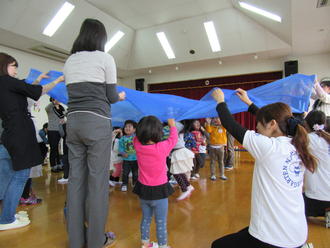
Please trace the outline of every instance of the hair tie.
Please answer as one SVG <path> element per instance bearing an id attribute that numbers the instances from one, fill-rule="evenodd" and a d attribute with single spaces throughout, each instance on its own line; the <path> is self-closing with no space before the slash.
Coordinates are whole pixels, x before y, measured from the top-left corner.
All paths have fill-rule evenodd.
<path id="1" fill-rule="evenodd" d="M 295 136 L 297 128 L 297 125 L 302 123 L 299 121 L 301 120 L 299 120 L 294 117 L 291 117 L 287 119 L 288 132 L 286 133 L 291 136 Z"/>
<path id="2" fill-rule="evenodd" d="M 313 130 L 316 131 L 324 130 L 324 125 L 323 124 L 319 125 L 320 124 L 314 124 L 313 126 Z"/>

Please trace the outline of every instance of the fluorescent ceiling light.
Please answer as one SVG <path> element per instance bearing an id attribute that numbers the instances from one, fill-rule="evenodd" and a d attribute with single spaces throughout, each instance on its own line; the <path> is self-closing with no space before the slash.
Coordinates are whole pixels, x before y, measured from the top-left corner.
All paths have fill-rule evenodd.
<path id="1" fill-rule="evenodd" d="M 281 22 L 281 17 L 277 15 L 264 10 L 251 5 L 244 2 L 239 2 L 239 3 L 241 7 L 258 14 L 273 20 L 279 22 Z"/>
<path id="2" fill-rule="evenodd" d="M 215 52 L 221 51 L 221 49 L 217 34 L 215 29 L 213 21 L 208 21 L 210 22 L 205 22 L 204 25 L 209 41 L 212 51 Z"/>
<path id="3" fill-rule="evenodd" d="M 68 17 L 75 7 L 75 6 L 68 2 L 65 2 L 60 9 L 52 19 L 46 27 L 43 32 L 43 34 L 48 36 L 51 37 L 57 30 L 60 27 L 67 17 Z"/>
<path id="4" fill-rule="evenodd" d="M 162 47 L 166 54 L 169 60 L 170 59 L 174 59 L 175 57 L 175 55 L 168 41 L 164 32 L 158 32 L 157 35 L 158 38 L 162 46 Z"/>
<path id="5" fill-rule="evenodd" d="M 124 33 L 121 31 L 117 31 L 115 35 L 110 39 L 111 40 L 107 42 L 105 46 L 105 51 L 106 53 L 110 51 L 113 46 L 124 36 Z"/>

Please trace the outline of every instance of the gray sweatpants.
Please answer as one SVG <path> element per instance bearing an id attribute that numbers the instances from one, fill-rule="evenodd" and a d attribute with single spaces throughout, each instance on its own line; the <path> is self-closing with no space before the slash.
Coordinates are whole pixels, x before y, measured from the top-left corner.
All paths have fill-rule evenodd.
<path id="1" fill-rule="evenodd" d="M 69 161 L 70 165 L 69 180 L 67 195 L 67 226 L 69 237 L 69 248 L 82 248 L 86 243 L 88 248 L 102 248 L 105 240 L 105 226 L 107 219 L 109 199 L 109 188 L 108 184 L 111 147 L 112 139 L 111 121 L 101 117 L 88 113 L 73 113 L 68 116 L 67 127 L 67 144 L 69 151 Z"/>
<path id="2" fill-rule="evenodd" d="M 216 163 L 218 162 L 220 172 L 220 176 L 223 176 L 224 174 L 224 146 L 223 146 L 219 148 L 215 148 L 211 147 L 209 149 L 210 162 L 211 176 L 215 176 L 216 172 Z"/>
<path id="3" fill-rule="evenodd" d="M 235 161 L 234 146 L 234 138 L 228 131 L 227 134 L 227 149 L 225 151 L 225 158 L 224 160 L 225 166 L 234 166 Z"/>

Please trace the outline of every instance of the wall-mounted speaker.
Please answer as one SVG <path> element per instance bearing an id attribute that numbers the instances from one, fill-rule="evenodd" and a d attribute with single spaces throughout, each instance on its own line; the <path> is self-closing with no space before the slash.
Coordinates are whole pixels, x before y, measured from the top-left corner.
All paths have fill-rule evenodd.
<path id="1" fill-rule="evenodd" d="M 135 82 L 135 86 L 136 90 L 140 91 L 144 91 L 144 83 L 145 79 L 143 78 L 138 78 L 140 79 L 136 79 Z"/>
<path id="2" fill-rule="evenodd" d="M 292 61 L 285 61 L 284 64 L 284 73 L 285 77 L 290 76 L 290 75 L 298 73 L 298 61 L 296 60 Z"/>

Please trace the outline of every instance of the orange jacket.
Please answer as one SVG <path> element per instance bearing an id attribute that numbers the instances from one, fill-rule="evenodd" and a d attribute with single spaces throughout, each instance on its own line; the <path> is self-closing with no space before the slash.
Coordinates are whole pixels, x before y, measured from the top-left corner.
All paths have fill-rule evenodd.
<path id="1" fill-rule="evenodd" d="M 207 123 L 206 124 L 205 128 L 208 133 L 210 133 L 210 145 L 226 145 L 227 143 L 226 129 L 221 125 L 222 126 L 214 126 Z"/>

